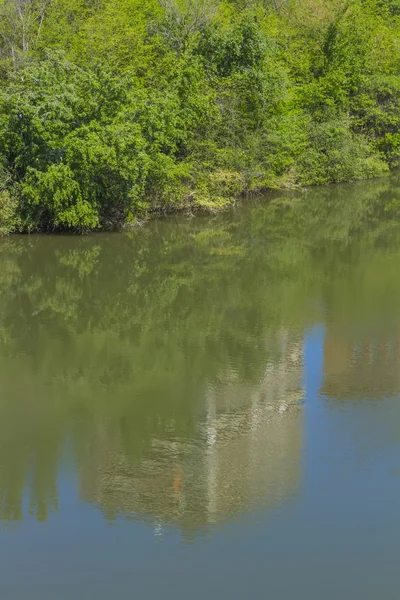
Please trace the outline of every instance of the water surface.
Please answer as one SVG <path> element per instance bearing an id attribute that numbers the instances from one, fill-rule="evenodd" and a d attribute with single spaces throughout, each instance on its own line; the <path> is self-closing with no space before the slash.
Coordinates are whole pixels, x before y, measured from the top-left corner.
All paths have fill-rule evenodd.
<path id="1" fill-rule="evenodd" d="M 11 237 L 0 242 L 0 592 L 6 600 L 105 600 L 110 598 L 177 599 L 262 598 L 311 600 L 397 598 L 399 585 L 400 521 L 398 516 L 400 485 L 400 187 L 398 178 L 325 188 L 252 200 L 218 216 L 177 216 L 153 221 L 127 234 Z"/>

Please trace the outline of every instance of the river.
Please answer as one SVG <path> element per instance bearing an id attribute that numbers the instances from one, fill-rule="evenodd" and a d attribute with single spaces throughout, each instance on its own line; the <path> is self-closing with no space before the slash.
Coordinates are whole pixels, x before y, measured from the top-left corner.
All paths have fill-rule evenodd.
<path id="1" fill-rule="evenodd" d="M 400 541 L 400 181 L 396 178 L 280 194 L 249 200 L 221 214 L 195 217 L 181 215 L 155 219 L 127 233 L 12 237 L 0 241 L 0 592 L 4 600 L 215 599 L 269 598 L 276 600 L 392 599 L 398 596 Z"/>

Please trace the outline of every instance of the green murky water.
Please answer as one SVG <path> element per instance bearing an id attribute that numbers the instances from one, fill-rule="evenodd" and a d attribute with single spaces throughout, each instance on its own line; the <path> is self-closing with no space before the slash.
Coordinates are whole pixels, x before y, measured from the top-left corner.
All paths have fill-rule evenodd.
<path id="1" fill-rule="evenodd" d="M 400 485 L 400 186 L 397 178 L 314 190 L 252 201 L 218 216 L 161 218 L 127 234 L 10 238 L 0 242 L 0 591 L 3 599 L 59 600 L 188 598 L 359 599 L 396 599 L 399 585 L 400 523 L 398 516 Z"/>

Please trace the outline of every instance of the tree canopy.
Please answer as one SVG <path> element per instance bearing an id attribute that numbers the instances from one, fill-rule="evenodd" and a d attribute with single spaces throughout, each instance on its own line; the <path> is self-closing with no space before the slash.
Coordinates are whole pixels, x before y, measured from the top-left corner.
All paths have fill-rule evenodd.
<path id="1" fill-rule="evenodd" d="M 240 194 L 262 189 L 331 183 L 381 175 L 397 165 L 400 154 L 400 3 L 396 0 L 168 0 L 0 0 L 0 231 L 83 230 L 114 227 L 133 222 L 148 211 L 186 207 L 218 208 L 229 203 Z"/>

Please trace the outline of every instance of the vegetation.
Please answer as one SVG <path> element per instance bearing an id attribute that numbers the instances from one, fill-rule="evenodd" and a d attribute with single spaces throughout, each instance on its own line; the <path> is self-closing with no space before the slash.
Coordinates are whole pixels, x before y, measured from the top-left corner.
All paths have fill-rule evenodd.
<path id="1" fill-rule="evenodd" d="M 148 211 L 187 207 L 217 208 L 228 204 L 240 193 L 270 188 L 329 183 L 378 176 L 397 165 L 400 154 L 400 4 L 399 0 L 163 0 L 0 0 L 0 231 L 83 230 L 113 227 L 131 223 Z"/>

